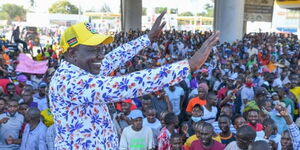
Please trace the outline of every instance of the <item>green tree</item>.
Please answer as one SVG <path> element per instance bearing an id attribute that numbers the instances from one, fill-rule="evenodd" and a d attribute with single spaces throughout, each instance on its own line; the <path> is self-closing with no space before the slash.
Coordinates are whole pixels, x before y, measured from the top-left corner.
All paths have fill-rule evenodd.
<path id="1" fill-rule="evenodd" d="M 205 8 L 206 12 L 198 13 L 197 16 L 198 16 L 213 17 L 214 15 L 214 10 L 213 5 L 207 4 L 206 3 Z"/>
<path id="2" fill-rule="evenodd" d="M 158 14 L 162 13 L 164 10 L 167 10 L 167 7 L 156 7 L 155 9 L 155 13 Z"/>
<path id="3" fill-rule="evenodd" d="M 147 8 L 144 8 L 143 6 L 142 11 L 142 16 L 146 16 L 147 14 Z"/>
<path id="4" fill-rule="evenodd" d="M 26 18 L 26 11 L 27 13 L 26 9 L 23 8 L 23 6 L 20 6 L 15 4 L 11 4 L 7 3 L 8 4 L 3 4 L 0 8 L 0 18 L 6 20 L 12 21 L 17 19 L 18 18 L 22 19 L 20 20 L 25 20 Z"/>
<path id="5" fill-rule="evenodd" d="M 178 15 L 179 16 L 194 16 L 192 12 L 186 11 L 188 12 L 183 12 Z"/>
<path id="6" fill-rule="evenodd" d="M 50 12 L 48 13 L 55 13 L 70 14 L 77 14 L 79 13 L 79 9 L 77 7 L 66 0 L 61 0 L 63 1 L 59 1 L 51 5 L 51 6 L 48 11 Z"/>

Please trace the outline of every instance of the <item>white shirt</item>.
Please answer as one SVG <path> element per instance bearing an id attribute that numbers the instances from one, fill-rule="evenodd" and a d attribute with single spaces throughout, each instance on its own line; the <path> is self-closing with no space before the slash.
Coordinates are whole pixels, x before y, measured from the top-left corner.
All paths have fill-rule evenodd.
<path id="1" fill-rule="evenodd" d="M 155 122 L 153 123 L 149 123 L 146 117 L 145 119 L 144 117 L 143 122 L 143 127 L 146 126 L 144 127 L 148 127 L 152 129 L 154 140 L 155 138 L 154 142 L 156 146 L 157 144 L 157 140 L 156 140 L 159 134 L 162 127 L 162 126 L 159 120 L 155 118 Z"/>
<path id="2" fill-rule="evenodd" d="M 180 108 L 180 104 L 181 96 L 184 96 L 184 91 L 181 87 L 177 86 L 175 86 L 175 90 L 174 91 L 170 91 L 169 88 L 165 88 L 164 90 L 165 90 L 167 96 L 168 96 L 173 107 L 173 112 L 177 115 L 179 115 L 181 111 Z"/>
<path id="3" fill-rule="evenodd" d="M 119 150 L 146 150 L 154 148 L 153 134 L 151 128 L 145 126 L 144 125 L 140 131 L 134 131 L 132 128 L 132 126 L 125 127 L 122 133 L 120 141 L 120 145 Z"/>
<path id="4" fill-rule="evenodd" d="M 20 150 L 47 150 L 46 142 L 46 138 L 45 136 L 47 131 L 47 127 L 40 121 L 36 128 L 31 131 L 30 130 L 30 125 L 28 124 L 27 123 L 22 137 L 22 141 L 21 145 Z"/>
<path id="5" fill-rule="evenodd" d="M 212 106 L 212 110 L 211 111 L 207 110 L 208 109 L 204 106 L 203 105 L 203 110 L 204 110 L 202 119 L 206 122 L 208 123 L 212 123 L 215 122 L 218 109 L 217 111 L 217 108 L 214 106 Z"/>

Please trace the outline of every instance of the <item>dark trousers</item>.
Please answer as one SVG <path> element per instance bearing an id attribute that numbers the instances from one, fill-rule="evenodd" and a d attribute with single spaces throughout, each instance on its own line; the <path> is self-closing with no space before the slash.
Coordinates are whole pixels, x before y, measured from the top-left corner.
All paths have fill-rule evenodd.
<path id="1" fill-rule="evenodd" d="M 14 39 L 15 43 L 17 44 L 21 43 L 23 46 L 23 52 L 28 52 L 27 43 L 25 41 L 18 39 Z"/>

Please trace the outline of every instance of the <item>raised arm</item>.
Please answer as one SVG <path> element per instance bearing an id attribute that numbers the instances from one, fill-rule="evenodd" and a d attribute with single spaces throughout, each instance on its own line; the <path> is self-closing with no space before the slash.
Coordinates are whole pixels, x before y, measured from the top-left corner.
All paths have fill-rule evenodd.
<path id="1" fill-rule="evenodd" d="M 157 91 L 167 86 L 176 84 L 185 79 L 191 71 L 194 71 L 201 67 L 207 58 L 211 48 L 214 44 L 210 42 L 215 42 L 218 40 L 211 40 L 218 37 L 218 33 L 209 38 L 203 45 L 206 47 L 201 47 L 190 60 L 185 60 L 169 65 L 165 65 L 155 69 L 148 69 L 136 72 L 123 76 L 113 77 L 98 75 L 93 75 L 74 66 L 67 66 L 57 69 L 57 73 L 53 77 L 49 89 L 50 99 L 61 106 L 70 105 L 79 105 L 95 103 L 108 103 L 115 102 L 130 98 L 137 97 L 153 92 Z"/>
<path id="2" fill-rule="evenodd" d="M 151 44 L 150 39 L 149 41 L 148 35 L 144 35 L 142 36 L 118 47 L 106 55 L 105 56 L 101 63 L 100 71 L 100 75 L 104 75 L 106 76 L 119 67 L 123 64 L 124 64 L 129 60 L 130 60 L 136 55 L 140 52 L 139 51 L 145 48 Z"/>
<path id="3" fill-rule="evenodd" d="M 109 53 L 105 56 L 101 63 L 100 74 L 101 75 L 108 75 L 123 64 L 124 64 L 129 60 L 130 60 L 136 55 L 143 49 L 149 46 L 154 39 L 158 37 L 162 29 L 165 25 L 166 24 L 165 22 L 161 23 L 161 21 L 166 12 L 164 10 L 156 20 L 153 26 L 147 35 L 144 35 L 138 38 L 120 46 L 115 49 Z"/>

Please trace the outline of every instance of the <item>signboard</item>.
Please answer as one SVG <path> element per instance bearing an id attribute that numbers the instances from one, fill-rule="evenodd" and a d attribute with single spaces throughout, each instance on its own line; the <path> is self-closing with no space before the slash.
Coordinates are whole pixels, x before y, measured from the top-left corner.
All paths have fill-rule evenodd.
<path id="1" fill-rule="evenodd" d="M 276 4 L 283 8 L 300 8 L 300 0 L 276 0 Z"/>
<path id="2" fill-rule="evenodd" d="M 272 22 L 272 16 L 273 12 L 274 0 L 245 0 L 244 15 L 244 20 L 247 21 L 259 21 L 268 22 Z"/>

